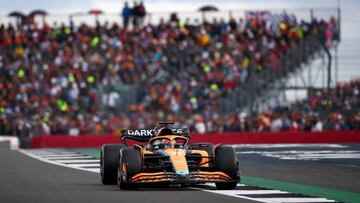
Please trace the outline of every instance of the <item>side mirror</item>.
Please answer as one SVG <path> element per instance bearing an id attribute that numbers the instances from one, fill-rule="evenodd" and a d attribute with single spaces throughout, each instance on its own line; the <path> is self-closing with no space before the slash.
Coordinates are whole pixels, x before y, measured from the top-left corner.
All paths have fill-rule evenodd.
<path id="1" fill-rule="evenodd" d="M 128 133 L 128 130 L 126 129 L 122 129 L 120 134 L 121 134 L 122 137 L 130 135 Z"/>
<path id="2" fill-rule="evenodd" d="M 189 137 L 190 135 L 190 130 L 187 128 L 182 128 L 182 132 L 183 136 Z"/>

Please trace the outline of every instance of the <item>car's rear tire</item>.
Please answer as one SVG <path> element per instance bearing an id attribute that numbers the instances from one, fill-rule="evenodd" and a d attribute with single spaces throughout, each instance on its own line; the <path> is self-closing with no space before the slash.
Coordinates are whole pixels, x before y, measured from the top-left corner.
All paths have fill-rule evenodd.
<path id="1" fill-rule="evenodd" d="M 237 180 L 238 174 L 238 170 L 235 151 L 232 147 L 224 146 L 220 146 L 215 149 L 215 165 L 217 169 L 217 170 L 221 171 L 225 173 L 231 177 L 233 181 L 229 182 L 220 182 L 216 183 L 216 185 L 217 189 L 221 189 L 226 190 L 235 188 L 238 182 Z"/>
<path id="2" fill-rule="evenodd" d="M 138 149 L 128 148 L 124 148 L 121 153 L 121 155 L 119 158 L 118 164 L 119 164 L 117 175 L 117 179 L 119 188 L 123 190 L 135 189 L 139 186 L 138 185 L 130 182 L 131 177 L 140 172 L 141 172 L 142 159 L 141 154 Z"/>
<path id="3" fill-rule="evenodd" d="M 191 145 L 191 149 L 198 150 L 205 150 L 208 154 L 208 156 L 212 157 L 214 153 L 213 151 L 214 147 L 215 146 L 211 143 L 195 143 Z"/>
<path id="4" fill-rule="evenodd" d="M 100 160 L 100 168 L 101 182 L 106 185 L 116 184 L 117 182 L 117 171 L 118 163 L 117 163 L 120 151 L 122 148 L 126 147 L 125 145 L 121 144 L 106 144 L 101 147 Z"/>

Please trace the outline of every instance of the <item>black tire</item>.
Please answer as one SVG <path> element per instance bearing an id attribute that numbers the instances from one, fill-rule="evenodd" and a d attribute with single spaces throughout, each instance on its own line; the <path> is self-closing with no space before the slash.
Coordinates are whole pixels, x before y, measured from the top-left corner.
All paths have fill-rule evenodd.
<path id="1" fill-rule="evenodd" d="M 235 188 L 238 182 L 238 170 L 235 151 L 232 147 L 222 146 L 220 146 L 216 148 L 215 153 L 215 165 L 217 169 L 218 170 L 223 172 L 230 176 L 233 180 L 234 181 L 228 182 L 220 182 L 216 183 L 216 185 L 217 189 L 221 189 L 226 190 Z"/>
<path id="2" fill-rule="evenodd" d="M 125 145 L 121 144 L 106 144 L 101 147 L 100 162 L 100 168 L 101 182 L 106 185 L 116 184 L 117 182 L 117 175 L 118 159 L 120 151 L 122 148 L 126 147 Z"/>
<path id="3" fill-rule="evenodd" d="M 214 153 L 213 150 L 214 149 L 214 145 L 211 143 L 195 143 L 191 145 L 191 149 L 198 150 L 204 150 L 209 154 L 207 155 L 212 157 Z"/>
<path id="4" fill-rule="evenodd" d="M 129 180 L 133 176 L 138 173 L 141 172 L 142 158 L 140 153 L 138 150 L 131 148 L 125 148 L 121 151 L 121 155 L 118 162 L 119 164 L 117 175 L 117 180 L 119 188 L 123 190 L 135 189 L 139 186 L 138 185 L 133 183 L 130 183 Z"/>

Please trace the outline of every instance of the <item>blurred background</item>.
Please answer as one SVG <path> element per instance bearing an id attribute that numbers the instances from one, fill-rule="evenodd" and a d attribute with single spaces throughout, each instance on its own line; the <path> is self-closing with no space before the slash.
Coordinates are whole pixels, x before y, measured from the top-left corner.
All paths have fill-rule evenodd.
<path id="1" fill-rule="evenodd" d="M 176 127 L 189 127 L 195 133 L 235 132 L 359 130 L 360 126 L 359 68 L 360 58 L 360 2 L 355 0 L 332 1 L 322 0 L 301 2 L 280 0 L 262 1 L 237 0 L 209 1 L 167 1 L 163 0 L 137 1 L 64 0 L 60 1 L 32 0 L 1 0 L 0 17 L 0 116 L 0 135 L 18 136 L 23 146 L 33 137 L 40 135 L 67 135 L 72 136 L 95 135 L 118 135 L 122 128 L 152 128 L 157 120 L 174 120 Z"/>

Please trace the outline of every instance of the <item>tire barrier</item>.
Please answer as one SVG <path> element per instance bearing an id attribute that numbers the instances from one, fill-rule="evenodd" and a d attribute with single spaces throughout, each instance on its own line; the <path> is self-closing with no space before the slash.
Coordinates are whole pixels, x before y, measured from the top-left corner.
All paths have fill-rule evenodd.
<path id="1" fill-rule="evenodd" d="M 18 137 L 10 136 L 1 136 L 0 134 L 0 149 L 18 149 L 19 147 L 19 141 Z"/>

